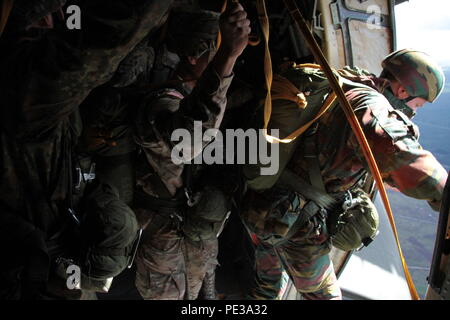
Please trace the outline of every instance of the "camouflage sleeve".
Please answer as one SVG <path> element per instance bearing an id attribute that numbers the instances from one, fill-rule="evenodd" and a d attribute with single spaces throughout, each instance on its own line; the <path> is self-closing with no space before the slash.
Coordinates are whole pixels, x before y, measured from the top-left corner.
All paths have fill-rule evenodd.
<path id="1" fill-rule="evenodd" d="M 15 133 L 20 127 L 20 133 L 33 137 L 54 127 L 74 111 L 86 97 L 92 89 L 109 81 L 123 58 L 152 30 L 162 24 L 173 1 L 140 0 L 136 1 L 125 0 L 117 1 L 93 0 L 80 2 L 81 18 L 81 30 L 68 30 L 64 24 L 55 26 L 54 30 L 46 31 L 41 38 L 10 44 L 7 52 L 2 52 L 0 82 L 3 100 L 8 102 L 8 108 L 1 108 L 0 117 L 6 126 Z M 116 15 L 120 12 L 120 18 Z"/>
<path id="2" fill-rule="evenodd" d="M 234 77 L 220 78 L 213 68 L 208 68 L 190 95 L 182 99 L 173 95 L 167 94 L 155 100 L 151 98 L 143 104 L 141 114 L 145 118 L 144 122 L 138 120 L 138 138 L 148 146 L 151 143 L 163 143 L 167 145 L 165 153 L 171 151 L 177 140 L 181 142 L 177 145 L 185 151 L 184 160 L 188 161 L 200 154 L 203 148 L 208 142 L 203 141 L 203 134 L 206 129 L 218 129 L 221 123 L 226 105 L 226 94 L 233 78 Z M 192 138 L 186 140 L 184 136 L 179 140 L 180 136 L 173 134 L 178 129 L 181 134 L 186 133 Z"/>
<path id="3" fill-rule="evenodd" d="M 183 162 L 188 162 L 201 153 L 204 147 L 208 142 L 203 140 L 203 133 L 209 129 L 218 129 L 221 123 L 226 105 L 226 94 L 234 76 L 222 78 L 210 66 L 205 72 L 190 95 L 184 98 L 175 94 L 164 94 L 156 98 L 150 95 L 139 108 L 136 124 L 136 142 L 144 149 L 148 161 L 158 174 L 171 193 L 175 193 L 176 188 L 181 187 L 181 174 L 183 170 L 183 163 L 175 162 L 172 156 L 175 147 L 183 151 Z M 182 135 L 176 135 L 176 130 Z M 211 137 L 215 136 L 213 131 Z"/>
<path id="4" fill-rule="evenodd" d="M 385 182 L 399 190 L 406 195 L 417 199 L 426 200 L 435 211 L 439 210 L 443 191 L 448 175 L 446 171 L 431 153 L 423 149 L 418 140 L 418 129 L 413 123 L 391 108 L 386 99 L 380 95 L 375 95 L 358 102 L 368 102 L 369 108 L 361 110 L 358 115 Z"/>

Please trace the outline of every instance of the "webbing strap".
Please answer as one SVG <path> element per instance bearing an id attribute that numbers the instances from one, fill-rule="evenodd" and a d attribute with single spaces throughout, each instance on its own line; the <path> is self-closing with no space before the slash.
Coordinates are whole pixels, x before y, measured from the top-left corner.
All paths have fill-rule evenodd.
<path id="1" fill-rule="evenodd" d="M 273 78 L 273 74 L 271 56 L 269 46 L 269 22 L 266 8 L 264 0 L 257 0 L 256 5 L 259 19 L 263 36 L 265 48 L 264 65 L 265 82 L 266 86 L 267 93 L 264 104 L 264 121 L 263 132 L 265 137 L 267 141 L 271 143 L 280 141 L 277 137 L 270 136 L 267 132 L 268 125 L 270 120 L 270 116 L 272 111 L 272 98 L 271 94 Z"/>
<path id="2" fill-rule="evenodd" d="M 148 194 L 148 193 L 139 189 L 135 193 L 135 202 L 134 204 L 136 208 L 149 209 L 158 212 L 166 214 L 171 214 L 178 211 L 182 211 L 186 206 L 186 199 L 182 193 L 170 199 L 161 198 L 157 198 Z"/>
<path id="3" fill-rule="evenodd" d="M 317 204 L 317 203 L 313 201 L 309 201 L 304 207 L 301 211 L 300 215 L 298 217 L 291 227 L 288 232 L 284 237 L 287 241 L 288 240 L 296 233 L 302 228 L 303 228 L 310 219 L 317 214 L 322 213 L 324 209 L 320 208 Z"/>
<path id="4" fill-rule="evenodd" d="M 216 43 L 216 47 L 219 48 L 220 48 L 222 42 L 222 38 L 220 30 L 219 31 L 217 37 Z M 222 7 L 220 11 L 221 15 L 222 14 L 226 11 L 228 0 L 224 0 Z"/>
<path id="5" fill-rule="evenodd" d="M 308 106 L 307 101 L 304 93 L 300 92 L 296 86 L 292 84 L 292 82 L 285 78 L 279 75 L 274 75 L 274 77 L 271 90 L 272 94 L 272 101 L 277 100 L 287 100 L 296 103 L 299 108 L 304 109 Z"/>
<path id="6" fill-rule="evenodd" d="M 339 100 L 341 106 L 361 147 L 370 168 L 372 174 L 377 184 L 393 231 L 400 256 L 405 275 L 412 299 L 416 300 L 420 299 L 417 293 L 406 263 L 400 244 L 394 218 L 380 172 L 364 133 L 354 112 L 331 68 L 321 50 L 303 17 L 294 0 L 284 0 L 285 4 L 289 11 L 293 19 L 298 25 L 316 60 L 320 62 L 333 90 L 336 94 Z"/>
<path id="7" fill-rule="evenodd" d="M 261 40 L 258 36 L 259 35 L 254 35 L 250 34 L 249 36 L 248 45 L 252 46 L 256 46 L 260 44 Z M 220 30 L 217 36 L 216 44 L 217 48 L 219 48 L 221 44 L 222 40 L 222 38 Z M 226 11 L 228 4 L 228 0 L 224 0 L 223 4 L 221 8 L 220 13 L 222 14 Z M 238 3 L 238 0 L 231 0 L 232 2 L 237 3 Z"/>
<path id="8" fill-rule="evenodd" d="M 301 177 L 292 171 L 286 168 L 283 171 L 277 183 L 278 185 L 287 187 L 290 189 L 299 193 L 308 200 L 311 200 L 318 204 L 320 207 L 333 211 L 339 203 L 335 198 L 328 194 L 323 190 L 318 188 L 312 184 L 308 183 Z"/>
<path id="9" fill-rule="evenodd" d="M 317 138 L 316 134 L 307 135 L 304 139 L 304 157 L 307 162 L 308 166 L 308 172 L 311 184 L 315 187 L 325 192 L 326 190 L 320 168 L 319 159 L 317 149 Z"/>
<path id="10" fill-rule="evenodd" d="M 281 90 L 278 89 L 280 85 L 279 82 L 280 77 L 275 75 L 273 78 L 273 88 L 271 87 L 271 91 L 273 93 L 270 100 L 266 98 L 264 105 L 264 131 L 266 140 L 270 143 L 290 143 L 305 132 L 310 126 L 320 118 L 323 114 L 329 110 L 336 100 L 337 96 L 334 92 L 330 93 L 316 116 L 311 120 L 290 134 L 286 137 L 282 139 L 268 135 L 267 132 L 268 125 L 270 121 L 272 110 L 272 101 L 284 99 L 296 102 L 300 109 L 307 108 L 307 102 L 304 93 L 299 92 L 294 96 L 287 97 L 286 93 L 281 93 Z M 299 68 L 307 67 L 312 68 L 321 69 L 320 65 L 308 64 L 302 64 L 297 66 Z M 266 77 L 266 83 L 270 80 Z M 281 83 L 285 83 L 284 79 Z M 339 85 L 343 85 L 341 81 Z"/>
<path id="11" fill-rule="evenodd" d="M 269 39 L 270 35 L 269 28 L 269 21 L 264 0 L 257 0 L 256 4 L 264 40 L 265 46 L 264 69 L 267 94 L 264 103 L 264 123 L 263 132 L 266 139 L 269 143 L 290 143 L 303 133 L 329 109 L 336 100 L 336 94 L 333 92 L 328 96 L 322 107 L 316 117 L 283 139 L 269 135 L 267 131 L 271 116 L 272 110 L 272 100 L 279 99 L 285 99 L 281 89 L 286 82 L 283 77 L 273 76 L 271 56 L 269 46 Z M 300 108 L 304 108 L 307 106 L 306 99 L 303 93 L 299 93 L 295 96 L 299 98 L 296 102 Z M 297 67 L 307 67 L 320 69 L 320 65 L 310 64 L 304 64 Z M 272 98 L 272 90 L 274 94 Z"/>
<path id="12" fill-rule="evenodd" d="M 3 0 L 0 9 L 0 38 L 5 28 L 14 3 L 14 0 Z"/>

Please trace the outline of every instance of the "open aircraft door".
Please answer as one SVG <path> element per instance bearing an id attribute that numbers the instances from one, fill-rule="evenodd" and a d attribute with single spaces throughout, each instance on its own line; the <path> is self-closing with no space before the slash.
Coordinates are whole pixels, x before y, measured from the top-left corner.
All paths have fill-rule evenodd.
<path id="1" fill-rule="evenodd" d="M 432 262 L 428 279 L 429 285 L 426 296 L 426 300 L 450 300 L 450 177 L 447 181 L 444 191 L 443 200 L 441 206 L 437 232 L 435 245 Z"/>

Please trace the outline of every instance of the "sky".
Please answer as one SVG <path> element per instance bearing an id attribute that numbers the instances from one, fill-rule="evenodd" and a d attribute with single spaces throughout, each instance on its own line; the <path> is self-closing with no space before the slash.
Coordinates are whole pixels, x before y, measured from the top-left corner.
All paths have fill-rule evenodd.
<path id="1" fill-rule="evenodd" d="M 409 1 L 396 6 L 397 45 L 398 49 L 409 48 L 414 48 L 426 52 L 436 59 L 444 68 L 450 69 L 450 0 L 409 0 Z"/>

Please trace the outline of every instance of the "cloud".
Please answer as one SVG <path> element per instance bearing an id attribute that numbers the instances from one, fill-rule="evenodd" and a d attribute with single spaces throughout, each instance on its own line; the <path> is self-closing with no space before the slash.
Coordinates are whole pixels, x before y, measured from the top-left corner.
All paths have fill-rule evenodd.
<path id="1" fill-rule="evenodd" d="M 420 0 L 411 0 L 396 6 L 397 43 L 398 49 L 407 48 L 413 48 L 427 52 L 437 60 L 443 67 L 450 68 L 450 40 L 450 1 L 446 0 L 430 0 L 426 1 Z"/>

